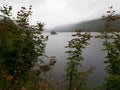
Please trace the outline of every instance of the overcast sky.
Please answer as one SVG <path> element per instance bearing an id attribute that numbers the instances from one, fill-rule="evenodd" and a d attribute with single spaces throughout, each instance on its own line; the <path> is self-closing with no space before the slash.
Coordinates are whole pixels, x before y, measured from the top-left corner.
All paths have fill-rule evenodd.
<path id="1" fill-rule="evenodd" d="M 30 23 L 33 24 L 34 24 L 38 21 L 44 22 L 46 24 L 45 27 L 48 28 L 52 28 L 58 25 L 68 24 L 71 23 L 80 22 L 86 20 L 95 19 L 93 18 L 98 18 L 105 14 L 108 9 L 108 7 L 112 5 L 114 10 L 116 10 L 116 14 L 118 14 L 120 11 L 120 0 L 0 0 L 0 7 L 4 5 L 2 4 L 5 4 L 13 6 L 13 10 L 14 16 L 16 13 L 14 12 L 17 12 L 20 8 L 22 6 L 29 7 L 29 5 L 30 5 L 34 6 L 32 8 L 33 14 L 30 19 Z"/>

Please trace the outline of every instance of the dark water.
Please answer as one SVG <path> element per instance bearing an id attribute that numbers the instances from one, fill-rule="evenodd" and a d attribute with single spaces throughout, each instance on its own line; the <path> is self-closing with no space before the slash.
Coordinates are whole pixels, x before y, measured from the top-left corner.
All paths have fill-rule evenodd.
<path id="1" fill-rule="evenodd" d="M 87 85 L 90 86 L 94 86 L 102 84 L 104 82 L 104 78 L 106 74 L 104 70 L 105 66 L 104 61 L 105 60 L 104 57 L 106 53 L 105 52 L 101 50 L 101 49 L 105 48 L 102 45 L 102 40 L 94 38 L 93 38 L 89 41 L 90 45 L 87 46 L 83 52 L 84 61 L 82 63 L 83 67 L 82 69 L 83 71 L 87 70 L 91 67 L 94 67 L 95 69 L 93 73 L 88 77 Z M 67 40 L 68 41 L 72 39 L 71 35 L 74 33 L 58 33 L 57 35 L 53 35 L 47 34 L 49 35 L 49 39 L 47 43 L 46 52 L 47 55 L 52 56 L 56 56 L 57 62 L 50 75 L 52 76 L 55 81 L 59 81 L 64 82 L 63 74 L 64 75 L 65 75 L 64 68 L 65 70 L 67 59 L 66 61 L 67 55 L 64 51 L 69 50 L 64 47 L 68 44 Z M 97 35 L 99 33 L 92 32 L 94 33 L 90 33 L 93 35 Z"/>

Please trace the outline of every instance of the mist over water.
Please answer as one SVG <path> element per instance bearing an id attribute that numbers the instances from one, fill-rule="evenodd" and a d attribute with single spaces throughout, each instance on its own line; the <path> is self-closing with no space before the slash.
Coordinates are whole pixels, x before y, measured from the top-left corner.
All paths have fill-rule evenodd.
<path id="1" fill-rule="evenodd" d="M 83 66 L 81 70 L 84 71 L 88 70 L 90 67 L 94 67 L 95 69 L 92 74 L 89 75 L 87 83 L 87 86 L 93 86 L 102 84 L 104 82 L 104 78 L 106 75 L 105 70 L 104 72 L 105 65 L 104 63 L 105 59 L 106 58 L 104 58 L 106 54 L 105 51 L 100 50 L 104 48 L 102 45 L 102 40 L 97 38 L 90 38 L 92 39 L 88 42 L 90 43 L 83 51 L 84 62 L 83 60 L 82 63 Z M 74 33 L 69 32 L 65 32 L 63 33 L 59 33 L 56 35 L 52 35 L 48 33 L 46 34 L 49 35 L 49 40 L 47 42 L 46 50 L 46 54 L 49 56 L 56 56 L 57 62 L 54 67 L 50 75 L 51 75 L 51 76 L 55 81 L 59 81 L 64 82 L 63 74 L 64 75 L 65 75 L 64 68 L 65 70 L 67 59 L 66 61 L 67 56 L 68 55 L 64 52 L 68 50 L 68 47 L 66 50 L 65 46 L 67 46 L 68 42 L 69 41 L 73 38 L 70 36 Z M 93 35 L 97 35 L 99 33 L 92 32 L 91 34 Z"/>

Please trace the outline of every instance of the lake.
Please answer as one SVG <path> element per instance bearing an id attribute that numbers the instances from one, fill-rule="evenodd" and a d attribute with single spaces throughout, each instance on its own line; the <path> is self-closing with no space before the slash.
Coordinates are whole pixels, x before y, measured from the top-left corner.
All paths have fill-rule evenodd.
<path id="1" fill-rule="evenodd" d="M 104 78 L 106 75 L 105 70 L 104 72 L 105 65 L 104 63 L 105 59 L 106 58 L 104 58 L 106 54 L 105 51 L 100 50 L 104 48 L 102 45 L 102 40 L 101 40 L 97 38 L 90 38 L 92 39 L 88 42 L 90 43 L 83 51 L 83 53 L 84 61 L 82 61 L 82 65 L 83 65 L 82 69 L 83 71 L 87 70 L 91 67 L 94 67 L 95 69 L 93 73 L 89 75 L 87 83 L 87 86 L 96 86 L 102 84 L 104 82 Z M 52 35 L 49 33 L 46 34 L 49 35 L 49 40 L 47 42 L 46 50 L 46 54 L 49 56 L 56 56 L 57 62 L 54 67 L 51 73 L 50 74 L 50 75 L 53 79 L 55 81 L 61 81 L 62 84 L 64 81 L 63 75 L 65 75 L 64 68 L 65 70 L 67 59 L 66 61 L 67 55 L 65 52 L 65 51 L 69 50 L 64 47 L 67 46 L 68 42 L 69 41 L 73 38 L 70 36 L 74 33 L 72 32 L 62 32 L 64 33 L 59 33 L 55 35 Z M 98 35 L 98 33 L 94 32 L 90 33 L 93 35 Z"/>

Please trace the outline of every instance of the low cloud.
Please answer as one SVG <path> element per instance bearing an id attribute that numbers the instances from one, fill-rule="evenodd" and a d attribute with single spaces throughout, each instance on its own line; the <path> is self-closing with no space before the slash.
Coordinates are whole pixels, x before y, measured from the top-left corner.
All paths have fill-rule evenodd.
<path id="1" fill-rule="evenodd" d="M 78 22 L 82 21 L 96 18 L 100 17 L 105 14 L 105 13 L 108 9 L 108 7 L 112 5 L 115 8 L 112 8 L 118 12 L 116 13 L 119 13 L 120 7 L 120 0 L 0 0 L 0 6 L 2 6 L 4 4 L 12 5 L 14 9 L 13 14 L 14 12 L 14 16 L 15 14 L 20 8 L 20 7 L 23 6 L 29 7 L 27 6 L 32 5 L 33 7 L 33 14 L 30 20 L 31 25 L 36 23 L 36 21 L 40 21 L 45 23 L 46 24 L 46 28 L 52 28 L 57 25 L 67 24 L 71 23 Z"/>

